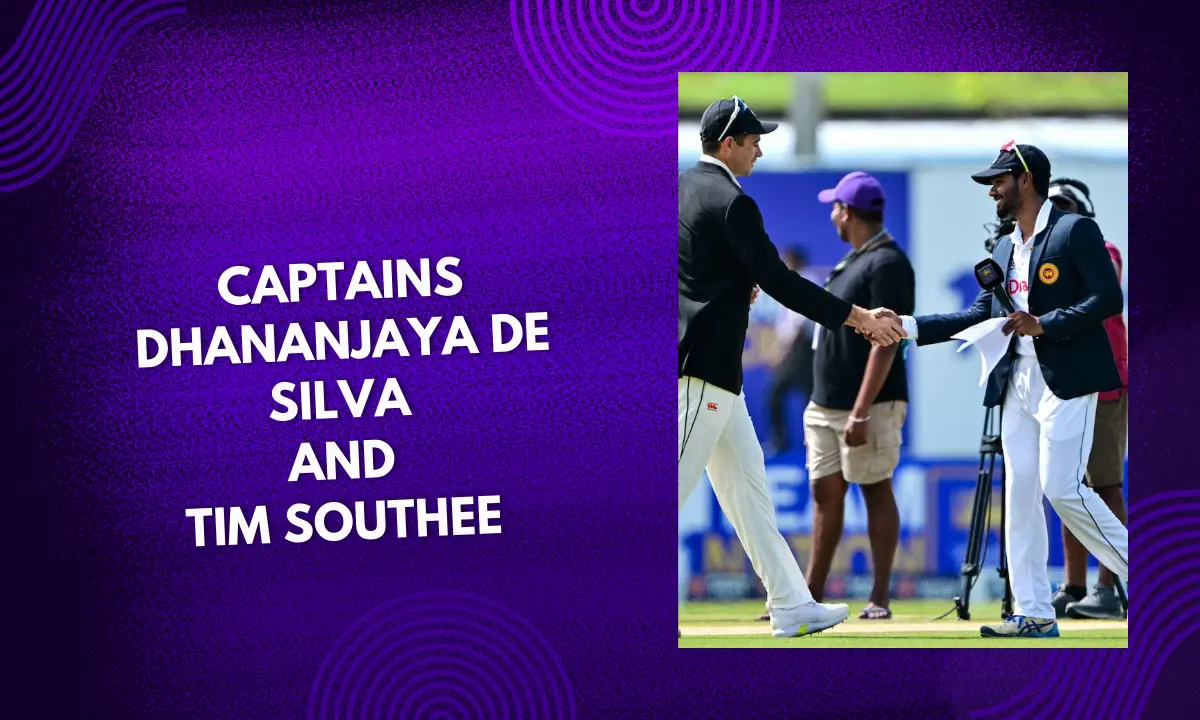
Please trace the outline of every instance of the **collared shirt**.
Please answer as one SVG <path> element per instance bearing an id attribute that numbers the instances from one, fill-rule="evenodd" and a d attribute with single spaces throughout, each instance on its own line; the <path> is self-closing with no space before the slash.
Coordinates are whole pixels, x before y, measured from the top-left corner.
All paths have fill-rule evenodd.
<path id="1" fill-rule="evenodd" d="M 1032 253 L 1033 239 L 1047 227 L 1052 203 L 1044 202 L 1036 219 L 1033 237 L 1026 241 L 1018 222 L 1014 231 L 1010 236 L 1013 246 L 1012 259 L 1006 273 L 1006 288 L 1016 310 L 1029 312 L 1028 296 L 1029 290 L 1029 266 Z M 1017 353 L 1024 356 L 1036 356 L 1032 336 L 1018 336 Z M 901 323 L 907 337 L 914 340 L 917 338 L 917 324 L 913 316 L 901 316 Z"/>
<path id="2" fill-rule="evenodd" d="M 885 228 L 859 248 L 851 250 L 832 270 L 822 286 L 828 291 L 834 281 L 855 259 L 877 247 L 881 244 L 893 241 Z M 814 351 L 819 347 L 821 331 L 821 327 L 816 327 L 813 334 L 811 346 Z"/>
<path id="3" fill-rule="evenodd" d="M 725 170 L 734 184 L 741 188 L 741 186 L 733 172 L 719 159 L 709 155 L 703 154 L 699 158 L 701 162 L 705 162 L 716 165 Z"/>
<path id="4" fill-rule="evenodd" d="M 885 233 L 880 233 L 873 241 L 848 254 L 831 275 L 827 285 L 827 291 L 849 303 L 868 308 L 885 307 L 900 313 L 912 313 L 915 300 L 915 280 L 911 263 L 896 243 Z M 848 325 L 834 329 L 814 328 L 813 394 L 811 400 L 818 405 L 837 410 L 852 410 L 857 400 L 872 350 L 872 344 Z M 907 374 L 903 355 L 896 355 L 874 402 L 908 401 Z"/>
<path id="5" fill-rule="evenodd" d="M 1034 238 L 1047 226 L 1052 204 L 1044 201 L 1036 219 L 1033 236 L 1027 239 L 1023 237 L 1022 229 L 1018 223 L 1010 237 L 1013 248 L 1012 259 L 1007 270 L 1006 288 L 1016 310 L 1028 313 L 1029 309 L 1030 264 Z M 1021 356 L 1037 357 L 1032 336 L 1017 336 L 1017 354 Z"/>

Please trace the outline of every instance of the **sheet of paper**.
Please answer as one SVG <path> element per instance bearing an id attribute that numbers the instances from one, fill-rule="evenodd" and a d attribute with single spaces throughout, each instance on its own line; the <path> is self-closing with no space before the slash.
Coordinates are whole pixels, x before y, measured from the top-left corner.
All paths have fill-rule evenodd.
<path id="1" fill-rule="evenodd" d="M 973 326 L 953 336 L 954 339 L 964 340 L 963 344 L 958 349 L 959 353 L 971 347 L 979 348 L 982 360 L 982 371 L 979 383 L 981 387 L 986 383 L 987 378 L 1005 354 L 1014 336 L 1006 336 L 1001 329 L 1008 318 L 991 318 Z"/>

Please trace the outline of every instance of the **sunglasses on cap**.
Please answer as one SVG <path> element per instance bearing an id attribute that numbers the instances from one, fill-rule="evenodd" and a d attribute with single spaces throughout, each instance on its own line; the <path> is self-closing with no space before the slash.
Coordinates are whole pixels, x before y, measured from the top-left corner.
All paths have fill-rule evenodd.
<path id="1" fill-rule="evenodd" d="M 1026 173 L 1030 173 L 1029 168 L 1020 151 L 1015 141 L 1016 140 L 1009 140 L 1011 141 L 1000 149 L 1003 151 L 1013 151 L 1020 161 Z"/>
<path id="2" fill-rule="evenodd" d="M 733 96 L 732 100 L 734 104 L 734 108 L 726 125 L 722 132 L 717 139 L 718 142 L 724 139 L 741 111 L 747 110 L 746 104 L 738 96 Z"/>

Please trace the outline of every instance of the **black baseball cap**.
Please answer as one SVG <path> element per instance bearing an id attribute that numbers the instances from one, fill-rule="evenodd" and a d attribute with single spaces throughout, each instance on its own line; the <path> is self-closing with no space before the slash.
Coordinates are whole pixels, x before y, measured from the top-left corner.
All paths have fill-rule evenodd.
<path id="1" fill-rule="evenodd" d="M 992 178 L 1008 173 L 1023 173 L 1027 171 L 1033 175 L 1035 183 L 1045 185 L 1049 183 L 1051 172 L 1050 162 L 1044 153 L 1036 146 L 1016 143 L 1011 141 L 1002 148 L 990 167 L 971 176 L 976 183 L 990 186 Z"/>
<path id="2" fill-rule="evenodd" d="M 760 121 L 746 103 L 736 96 L 731 99 L 724 99 L 716 101 L 707 108 L 702 117 L 700 134 L 702 142 L 720 141 L 727 137 L 744 134 L 767 134 L 777 129 L 778 123 Z"/>

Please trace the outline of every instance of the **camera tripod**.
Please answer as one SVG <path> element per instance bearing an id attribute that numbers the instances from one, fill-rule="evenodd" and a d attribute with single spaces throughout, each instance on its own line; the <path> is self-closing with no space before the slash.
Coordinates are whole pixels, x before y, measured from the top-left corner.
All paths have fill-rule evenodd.
<path id="1" fill-rule="evenodd" d="M 980 445 L 980 462 L 965 559 L 961 571 L 963 580 L 960 594 L 954 598 L 955 608 L 959 620 L 970 620 L 970 594 L 981 572 L 985 553 L 985 543 L 990 529 L 991 499 L 996 462 L 1003 457 L 1002 444 L 1000 436 L 1001 410 L 997 408 L 986 408 L 983 432 Z M 1002 478 L 1001 489 L 999 562 L 997 570 L 1005 585 L 1001 609 L 1001 619 L 1006 620 L 1013 615 L 1013 600 L 1005 550 L 1005 529 L 1004 522 L 1006 506 Z M 1123 613 L 1127 615 L 1128 605 L 1126 592 L 1118 577 L 1115 584 Z"/>
<path id="2" fill-rule="evenodd" d="M 980 461 L 965 560 L 962 566 L 962 587 L 959 595 L 953 599 L 959 620 L 970 620 L 969 604 L 971 591 L 982 570 L 984 555 L 984 546 L 990 527 L 991 499 L 996 462 L 1003 457 L 1000 435 L 1000 409 L 988 407 L 986 411 L 980 446 Z M 1002 484 L 1001 488 L 1000 541 L 998 574 L 1004 580 L 1005 586 L 1001 618 L 1006 619 L 1012 615 L 1012 596 L 1005 551 L 1004 522 L 1005 504 Z"/>

